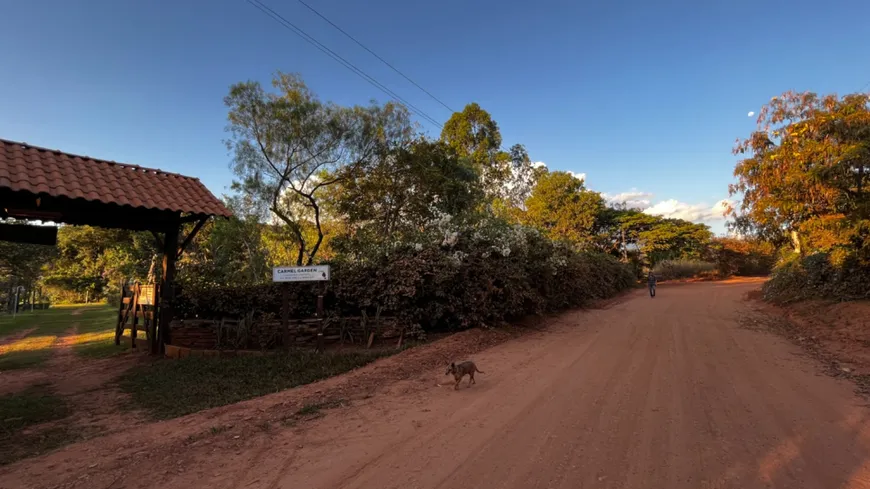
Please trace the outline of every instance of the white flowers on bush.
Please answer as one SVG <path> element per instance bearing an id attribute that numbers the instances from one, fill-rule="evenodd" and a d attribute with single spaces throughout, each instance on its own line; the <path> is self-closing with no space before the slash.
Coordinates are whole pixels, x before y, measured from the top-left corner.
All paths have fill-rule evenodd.
<path id="1" fill-rule="evenodd" d="M 417 243 L 414 245 L 414 249 L 417 251 L 422 251 L 423 247 L 423 245 L 419 243 Z"/>
<path id="2" fill-rule="evenodd" d="M 552 274 L 556 276 L 559 272 L 559 270 L 567 266 L 567 260 L 564 256 L 558 255 L 551 255 L 548 259 L 548 263 L 552 268 Z"/>
<path id="3" fill-rule="evenodd" d="M 459 266 L 468 255 L 467 253 L 460 251 L 455 251 L 448 256 L 453 265 Z"/>
<path id="4" fill-rule="evenodd" d="M 459 233 L 454 231 L 455 232 L 447 232 L 444 234 L 444 238 L 442 242 L 442 246 L 447 246 L 451 247 L 455 245 L 458 241 Z"/>

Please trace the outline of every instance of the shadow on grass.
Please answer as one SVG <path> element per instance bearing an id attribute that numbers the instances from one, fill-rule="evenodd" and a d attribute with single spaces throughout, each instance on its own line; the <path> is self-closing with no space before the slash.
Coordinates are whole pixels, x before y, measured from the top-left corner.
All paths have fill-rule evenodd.
<path id="1" fill-rule="evenodd" d="M 118 381 L 121 389 L 130 395 L 135 406 L 146 410 L 154 417 L 160 419 L 172 418 L 265 395 L 337 375 L 365 365 L 379 358 L 390 355 L 399 351 L 370 351 L 340 352 L 319 354 L 306 350 L 260 356 L 211 357 L 189 357 L 177 360 L 163 360 L 131 369 L 124 373 Z"/>
<path id="2" fill-rule="evenodd" d="M 56 341 L 56 336 L 31 336 L 0 346 L 0 371 L 11 370 L 35 367 L 47 361 L 51 354 L 51 346 Z"/>
<path id="3" fill-rule="evenodd" d="M 41 454 L 74 441 L 79 435 L 65 426 L 50 426 L 40 430 L 38 425 L 66 418 L 70 413 L 69 407 L 63 399 L 55 395 L 44 385 L 31 387 L 18 393 L 0 396 L 0 465 L 4 465 L 20 459 Z"/>

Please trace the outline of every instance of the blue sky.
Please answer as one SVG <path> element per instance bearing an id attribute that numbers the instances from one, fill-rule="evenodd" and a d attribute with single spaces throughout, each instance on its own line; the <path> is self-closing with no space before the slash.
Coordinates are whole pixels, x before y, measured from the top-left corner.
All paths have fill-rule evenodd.
<path id="1" fill-rule="evenodd" d="M 505 144 L 524 143 L 533 158 L 552 168 L 586 174 L 588 187 L 612 195 L 630 192 L 662 212 L 706 221 L 718 232 L 724 225 L 710 213 L 715 203 L 726 197 L 735 158 L 729 153 L 736 138 L 748 135 L 756 122 L 746 114 L 787 89 L 845 93 L 863 89 L 870 80 L 870 1 L 845 1 L 609 2 L 445 0 L 439 2 L 307 0 L 310 4 L 455 109 L 476 101 L 499 122 Z M 216 195 L 225 194 L 232 179 L 225 145 L 226 110 L 222 101 L 231 83 L 251 79 L 267 82 L 275 70 L 298 72 L 321 97 L 344 105 L 388 100 L 385 95 L 274 22 L 243 0 L 135 1 L 102 0 L 34 0 L 4 4 L 0 44 L 4 58 L 0 75 L 0 137 L 42 146 L 198 176 Z M 451 114 L 294 0 L 263 0 L 268 5 L 441 122 Z M 440 130 L 424 126 L 434 136 Z"/>

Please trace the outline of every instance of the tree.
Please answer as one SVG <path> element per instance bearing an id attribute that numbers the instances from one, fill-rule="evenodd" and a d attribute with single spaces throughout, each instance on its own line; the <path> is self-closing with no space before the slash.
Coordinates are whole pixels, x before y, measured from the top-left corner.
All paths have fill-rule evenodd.
<path id="1" fill-rule="evenodd" d="M 790 237 L 797 251 L 818 250 L 826 251 L 836 247 L 866 248 L 870 231 L 870 108 L 870 95 L 854 94 L 839 98 L 834 95 L 820 97 L 813 93 L 787 92 L 775 98 L 760 111 L 758 128 L 747 140 L 738 141 L 734 153 L 747 156 L 736 165 L 734 173 L 738 182 L 729 188 L 732 195 L 740 193 L 743 197 L 739 209 L 735 210 L 732 227 L 741 232 L 780 242 Z"/>
<path id="2" fill-rule="evenodd" d="M 62 296 L 68 300 L 80 300 L 88 297 L 94 300 L 107 297 L 122 280 L 146 280 L 150 266 L 157 252 L 154 240 L 150 233 L 85 226 L 61 226 L 58 231 L 58 236 L 56 248 L 57 256 L 46 266 L 43 277 L 43 282 L 57 296 Z"/>
<path id="3" fill-rule="evenodd" d="M 265 243 L 264 234 L 267 226 L 260 222 L 259 202 L 243 195 L 228 198 L 225 203 L 234 215 L 230 219 L 215 219 L 200 231 L 183 255 L 179 263 L 179 278 L 183 281 L 200 281 L 212 284 L 227 285 L 254 284 L 263 282 L 271 276 L 270 254 Z"/>
<path id="4" fill-rule="evenodd" d="M 369 231 L 372 237 L 386 239 L 417 232 L 442 216 L 460 216 L 473 210 L 482 200 L 482 192 L 478 175 L 467 159 L 459 157 L 453 148 L 440 141 L 430 141 L 420 138 L 407 147 L 397 148 L 356 176 L 343 181 L 333 199 L 337 215 L 345 219 L 354 232 Z"/>
<path id="5" fill-rule="evenodd" d="M 31 291 L 37 283 L 42 273 L 43 268 L 48 264 L 55 254 L 55 247 L 40 245 L 0 241 L 0 311 L 6 306 L 14 296 L 13 287 L 24 286 L 27 291 Z M 4 297 L 8 292 L 12 297 Z"/>
<path id="6" fill-rule="evenodd" d="M 539 178 L 547 172 L 546 167 L 539 165 L 535 165 L 531 160 L 524 146 L 520 144 L 516 144 L 511 147 L 509 152 L 510 158 L 510 175 L 507 181 L 505 191 L 505 201 L 511 207 L 519 209 L 524 209 L 526 201 L 531 195 L 534 188 Z"/>
<path id="7" fill-rule="evenodd" d="M 582 247 L 590 246 L 596 234 L 599 215 L 605 210 L 604 200 L 598 193 L 586 190 L 583 181 L 566 172 L 556 171 L 542 174 L 538 180 L 526 202 L 526 210 L 524 219 L 527 224 L 542 230 L 552 239 L 572 242 Z"/>
<path id="8" fill-rule="evenodd" d="M 677 219 L 663 219 L 653 215 L 652 224 L 637 232 L 637 240 L 639 247 L 651 266 L 665 260 L 692 259 L 702 259 L 713 236 L 708 226 Z"/>
<path id="9" fill-rule="evenodd" d="M 277 93 L 267 93 L 258 82 L 246 82 L 233 85 L 224 101 L 229 109 L 229 130 L 233 137 L 228 145 L 234 152 L 234 171 L 239 180 L 233 184 L 235 189 L 259 201 L 262 209 L 273 215 L 289 229 L 297 244 L 296 265 L 312 264 L 324 239 L 322 204 L 321 199 L 328 187 L 339 183 L 357 174 L 379 157 L 410 140 L 411 127 L 407 109 L 394 104 L 346 107 L 321 102 L 307 87 L 300 77 L 279 72 L 272 81 Z M 306 237 L 305 229 L 309 224 L 316 231 L 313 244 Z"/>
<path id="10" fill-rule="evenodd" d="M 498 126 L 489 113 L 484 110 L 476 103 L 470 103 L 460 112 L 455 112 L 442 128 L 441 139 L 454 149 L 458 155 L 469 158 L 479 172 L 487 194 L 491 196 L 498 196 L 502 194 L 504 184 L 510 175 L 511 164 L 510 155 L 500 150 L 502 139 Z"/>
<path id="11" fill-rule="evenodd" d="M 643 265 L 652 266 L 663 260 L 684 259 L 703 259 L 713 236 L 708 226 L 679 219 L 667 219 L 621 205 L 616 205 L 604 209 L 599 215 L 599 233 L 596 239 L 596 248 L 600 251 L 620 257 L 624 262 L 635 261 L 635 267 L 639 269 Z"/>

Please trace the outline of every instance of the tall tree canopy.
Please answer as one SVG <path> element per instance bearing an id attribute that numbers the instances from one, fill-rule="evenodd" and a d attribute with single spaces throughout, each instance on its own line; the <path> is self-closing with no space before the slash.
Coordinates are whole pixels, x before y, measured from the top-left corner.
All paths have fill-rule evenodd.
<path id="1" fill-rule="evenodd" d="M 834 95 L 821 97 L 813 93 L 787 92 L 775 98 L 760 111 L 758 129 L 746 139 L 738 142 L 734 153 L 747 156 L 737 164 L 734 172 L 738 182 L 730 187 L 732 194 L 743 194 L 742 202 L 734 218 L 734 226 L 742 232 L 781 241 L 790 235 L 798 252 L 805 248 L 826 251 L 836 247 L 866 248 L 870 229 L 870 111 L 870 95 L 852 94 L 841 98 Z"/>
<path id="2" fill-rule="evenodd" d="M 440 141 L 431 141 L 421 138 L 407 146 L 395 149 L 372 165 L 363 173 L 342 182 L 334 196 L 334 206 L 337 212 L 355 232 L 369 231 L 371 236 L 388 239 L 417 232 L 442 215 L 459 216 L 471 211 L 481 202 L 482 194 L 479 184 L 479 176 L 467 158 L 460 158 L 452 147 Z"/>
<path id="3" fill-rule="evenodd" d="M 591 245 L 597 230 L 597 224 L 600 214 L 605 210 L 605 203 L 600 194 L 585 189 L 583 181 L 566 172 L 555 171 L 541 174 L 526 203 L 526 211 L 524 217 L 526 223 L 540 229 L 553 239 L 572 242 L 582 247 Z"/>
<path id="4" fill-rule="evenodd" d="M 292 233 L 298 249 L 296 259 L 297 265 L 312 264 L 324 239 L 322 201 L 326 189 L 357 174 L 373 162 L 410 141 L 412 130 L 407 109 L 394 104 L 347 107 L 321 102 L 298 76 L 279 72 L 273 79 L 274 92 L 268 92 L 257 82 L 246 82 L 233 85 L 224 101 L 229 109 L 229 130 L 232 136 L 229 146 L 235 153 L 234 171 L 239 179 L 234 187 L 259 201 L 263 209 L 278 218 Z M 308 224 L 314 227 L 313 243 L 306 236 L 305 229 Z"/>
<path id="5" fill-rule="evenodd" d="M 454 149 L 458 155 L 469 158 L 479 172 L 485 189 L 490 196 L 502 196 L 504 184 L 510 176 L 511 165 L 509 155 L 501 150 L 502 137 L 497 124 L 488 112 L 484 110 L 476 103 L 470 103 L 460 112 L 454 113 L 448 121 L 444 124 L 441 135 L 441 139 Z"/>

